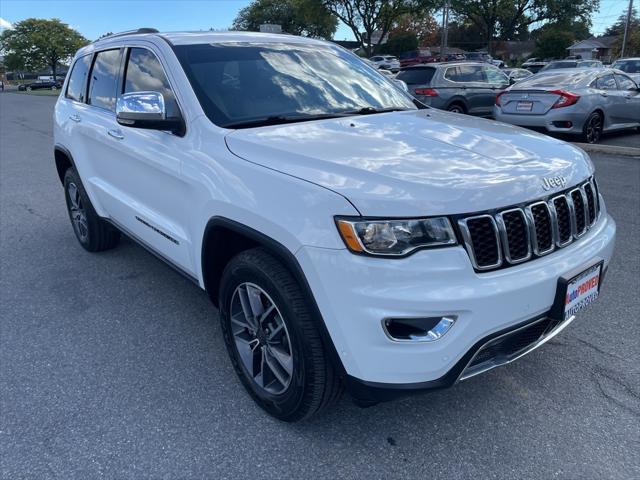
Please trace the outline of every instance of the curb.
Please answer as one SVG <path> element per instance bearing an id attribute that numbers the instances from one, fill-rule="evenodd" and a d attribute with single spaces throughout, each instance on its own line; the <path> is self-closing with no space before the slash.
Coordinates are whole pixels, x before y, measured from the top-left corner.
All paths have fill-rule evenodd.
<path id="1" fill-rule="evenodd" d="M 573 143 L 582 149 L 587 152 L 592 153 L 598 153 L 615 155 L 624 156 L 636 157 L 640 158 L 640 148 L 630 147 L 616 146 L 596 144 L 580 143 Z"/>

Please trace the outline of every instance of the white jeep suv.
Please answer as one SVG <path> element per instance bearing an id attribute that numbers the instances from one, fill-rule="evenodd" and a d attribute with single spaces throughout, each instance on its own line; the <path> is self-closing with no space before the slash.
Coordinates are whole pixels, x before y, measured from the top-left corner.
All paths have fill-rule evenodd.
<path id="1" fill-rule="evenodd" d="M 516 359 L 552 338 L 574 319 L 576 312 L 595 300 L 614 247 L 615 227 L 595 184 L 593 164 L 584 152 L 562 141 L 507 125 L 431 109 L 419 103 L 351 53 L 331 43 L 285 35 L 242 33 L 159 33 L 151 28 L 103 38 L 78 51 L 55 109 L 55 161 L 75 234 L 84 249 L 95 252 L 115 247 L 122 232 L 132 238 L 207 291 L 220 314 L 221 327 L 233 366 L 248 392 L 269 413 L 288 422 L 304 418 L 334 402 L 345 387 L 358 403 L 366 405 L 414 392 L 447 386 Z"/>

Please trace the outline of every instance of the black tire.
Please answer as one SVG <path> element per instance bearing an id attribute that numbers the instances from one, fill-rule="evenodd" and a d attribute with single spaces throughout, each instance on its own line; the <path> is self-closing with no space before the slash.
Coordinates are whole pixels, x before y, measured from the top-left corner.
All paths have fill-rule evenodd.
<path id="1" fill-rule="evenodd" d="M 459 103 L 453 103 L 447 107 L 447 111 L 454 113 L 456 113 L 465 114 L 466 112 L 465 106 Z"/>
<path id="2" fill-rule="evenodd" d="M 598 112 L 592 112 L 589 116 L 585 122 L 582 135 L 583 139 L 586 143 L 595 144 L 599 142 L 602 136 L 604 120 L 602 115 Z"/>
<path id="3" fill-rule="evenodd" d="M 64 189 L 68 213 L 72 224 L 75 235 L 82 247 L 91 252 L 97 252 L 112 249 L 118 244 L 120 237 L 120 233 L 118 230 L 98 216 L 93 207 L 78 175 L 74 168 L 70 168 L 65 172 L 64 181 Z M 83 221 L 77 219 L 84 215 Z"/>
<path id="4" fill-rule="evenodd" d="M 291 273 L 264 248 L 255 248 L 240 253 L 229 262 L 222 275 L 220 290 L 220 317 L 223 335 L 233 366 L 244 387 L 256 402 L 269 414 L 283 421 L 294 422 L 312 416 L 338 400 L 343 389 L 341 380 L 330 361 L 313 316 L 312 310 L 300 286 Z M 285 325 L 290 345 L 293 366 L 289 384 L 281 393 L 273 394 L 260 385 L 248 371 L 240 355 L 236 342 L 238 327 L 236 322 L 234 334 L 231 321 L 232 300 L 237 289 L 247 284 L 258 286 L 273 302 Z"/>

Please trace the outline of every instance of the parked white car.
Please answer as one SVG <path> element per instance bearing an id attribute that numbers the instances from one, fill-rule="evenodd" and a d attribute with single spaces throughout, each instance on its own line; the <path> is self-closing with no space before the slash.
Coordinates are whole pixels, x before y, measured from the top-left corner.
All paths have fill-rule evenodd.
<path id="1" fill-rule="evenodd" d="M 341 47 L 328 42 L 285 35 L 232 32 L 162 33 L 148 30 L 108 36 L 79 50 L 54 110 L 55 162 L 75 235 L 86 251 L 97 252 L 115 247 L 122 232 L 132 238 L 205 290 L 218 308 L 223 338 L 240 381 L 260 406 L 277 418 L 291 422 L 311 415 L 333 403 L 345 387 L 361 405 L 415 392 L 449 386 L 520 357 L 551 339 L 573 321 L 580 310 L 596 300 L 613 251 L 616 228 L 599 193 L 588 154 L 564 142 L 507 125 L 426 108 Z"/>
<path id="2" fill-rule="evenodd" d="M 376 67 L 382 70 L 389 70 L 397 72 L 400 67 L 400 62 L 398 58 L 394 56 L 388 55 L 378 55 L 370 58 L 369 59 Z"/>

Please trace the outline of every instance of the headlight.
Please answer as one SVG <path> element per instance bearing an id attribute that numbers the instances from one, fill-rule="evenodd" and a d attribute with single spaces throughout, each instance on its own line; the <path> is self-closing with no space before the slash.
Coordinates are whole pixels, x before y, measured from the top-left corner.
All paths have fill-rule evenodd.
<path id="1" fill-rule="evenodd" d="M 445 217 L 423 219 L 361 220 L 342 218 L 336 218 L 338 229 L 346 245 L 353 252 L 380 255 L 403 256 L 419 248 L 448 246 L 458 244 L 449 219 Z"/>

